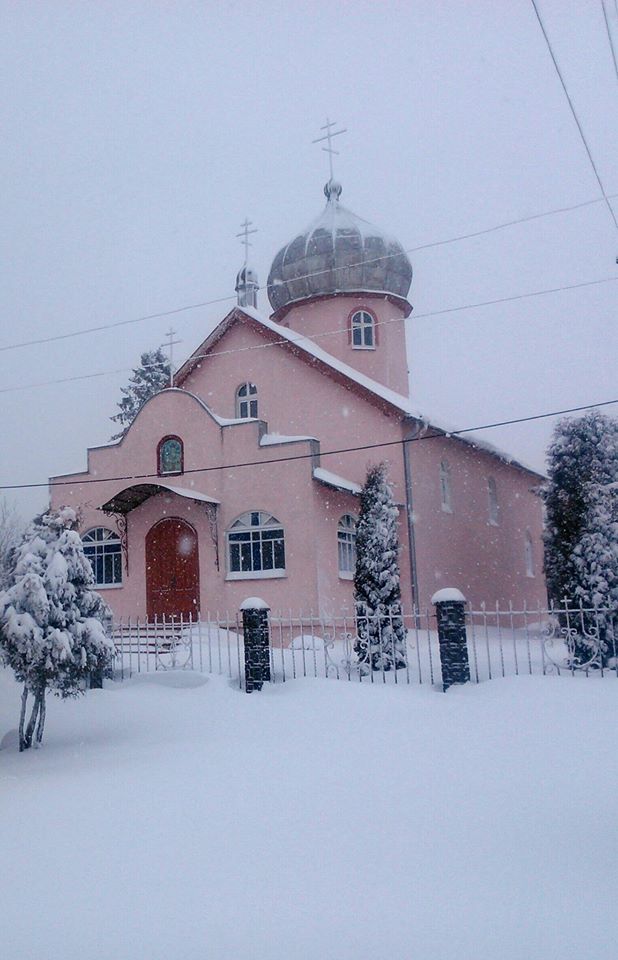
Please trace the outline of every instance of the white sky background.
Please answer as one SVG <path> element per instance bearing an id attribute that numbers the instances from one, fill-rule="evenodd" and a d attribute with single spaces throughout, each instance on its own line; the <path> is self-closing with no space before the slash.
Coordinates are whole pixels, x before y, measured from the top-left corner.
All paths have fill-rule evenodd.
<path id="1" fill-rule="evenodd" d="M 131 318 L 233 293 L 242 251 L 235 237 L 246 214 L 259 226 L 251 256 L 263 285 L 276 250 L 319 213 L 327 170 L 327 156 L 311 143 L 328 114 L 350 131 L 339 139 L 336 174 L 344 186 L 342 202 L 411 247 L 599 197 L 598 188 L 529 0 L 408 0 L 404 2 L 173 2 L 2 2 L 0 52 L 2 139 L 2 248 L 0 260 L 0 346 Z M 617 283 L 415 320 L 415 314 L 617 275 L 618 233 L 603 203 L 413 255 L 412 316 L 408 322 L 411 392 L 416 407 L 461 427 L 618 397 Z M 120 390 L 141 352 L 161 343 L 171 320 L 162 318 L 52 344 L 0 352 L 0 388 L 127 367 L 127 372 L 72 384 L 0 394 L 0 483 L 27 483 L 85 467 L 85 448 L 108 440 Z M 618 193 L 618 90 L 600 0 L 539 0 L 539 6 L 608 194 Z M 540 469 L 553 420 L 489 431 L 487 438 Z M 172 317 L 184 358 L 228 310 L 224 303 Z M 46 490 L 7 493 L 27 515 L 46 504 Z M 609 0 L 611 24 L 618 45 L 618 11 Z M 259 307 L 269 309 L 264 289 Z"/>

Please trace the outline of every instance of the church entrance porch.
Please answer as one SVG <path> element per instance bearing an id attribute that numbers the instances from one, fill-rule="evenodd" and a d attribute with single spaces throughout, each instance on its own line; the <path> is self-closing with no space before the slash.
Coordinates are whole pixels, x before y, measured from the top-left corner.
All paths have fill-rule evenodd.
<path id="1" fill-rule="evenodd" d="M 197 532 L 192 525 L 180 518 L 163 518 L 147 532 L 145 548 L 146 557 L 146 587 L 147 615 L 149 619 L 168 617 L 198 618 L 199 610 L 199 561 Z"/>

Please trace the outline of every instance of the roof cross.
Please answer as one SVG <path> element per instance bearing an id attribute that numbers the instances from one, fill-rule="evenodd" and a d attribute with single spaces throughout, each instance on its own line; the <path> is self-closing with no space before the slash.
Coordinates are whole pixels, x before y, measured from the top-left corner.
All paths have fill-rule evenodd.
<path id="1" fill-rule="evenodd" d="M 170 383 L 169 382 L 170 387 L 174 387 L 174 377 L 173 354 L 173 345 L 183 342 L 182 341 L 174 338 L 176 336 L 176 332 L 170 327 L 169 331 L 165 335 L 168 339 L 168 343 L 162 345 L 162 349 L 169 349 L 169 353 Z"/>
<path id="2" fill-rule="evenodd" d="M 253 234 L 258 232 L 257 228 L 249 229 L 252 225 L 252 222 L 246 217 L 244 222 L 241 225 L 241 232 L 235 235 L 238 238 L 242 238 L 240 242 L 245 248 L 244 266 L 247 266 L 248 260 L 248 248 L 252 245 L 249 239 L 249 235 Z"/>
<path id="3" fill-rule="evenodd" d="M 332 130 L 331 128 L 336 127 L 337 123 L 336 121 L 331 122 L 327 116 L 326 124 L 319 129 L 326 131 L 325 135 L 315 139 L 311 143 L 319 143 L 327 140 L 328 145 L 321 147 L 323 151 L 328 153 L 329 157 L 329 161 L 330 179 L 333 180 L 333 160 L 332 158 L 334 154 L 339 155 L 339 151 L 332 149 L 332 142 L 333 138 L 346 132 L 346 127 L 339 130 Z"/>

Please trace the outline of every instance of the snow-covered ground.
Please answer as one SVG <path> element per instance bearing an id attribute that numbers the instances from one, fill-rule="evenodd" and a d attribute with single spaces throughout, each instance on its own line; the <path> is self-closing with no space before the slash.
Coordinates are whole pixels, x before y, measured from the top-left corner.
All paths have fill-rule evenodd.
<path id="1" fill-rule="evenodd" d="M 425 960 L 615 960 L 618 937 L 616 910 L 618 759 L 613 740 L 618 721 L 617 678 L 513 677 L 438 693 L 428 686 L 339 683 L 309 679 L 270 686 L 248 697 L 224 677 L 164 671 L 94 691 L 79 701 L 49 703 L 44 749 L 19 755 L 10 744 L 0 751 L 0 823 L 1 845 L 0 937 L 2 956 L 10 960 L 225 960 L 244 957 L 259 960 L 389 960 L 396 957 Z M 17 723 L 19 690 L 6 673 L 0 676 L 0 738 Z"/>

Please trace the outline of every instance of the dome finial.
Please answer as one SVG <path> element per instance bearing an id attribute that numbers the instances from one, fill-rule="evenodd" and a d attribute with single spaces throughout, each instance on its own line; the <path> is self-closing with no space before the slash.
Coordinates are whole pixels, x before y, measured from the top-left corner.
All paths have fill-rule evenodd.
<path id="1" fill-rule="evenodd" d="M 328 201 L 338 201 L 342 192 L 342 187 L 340 183 L 332 178 L 324 185 L 324 193 Z"/>

